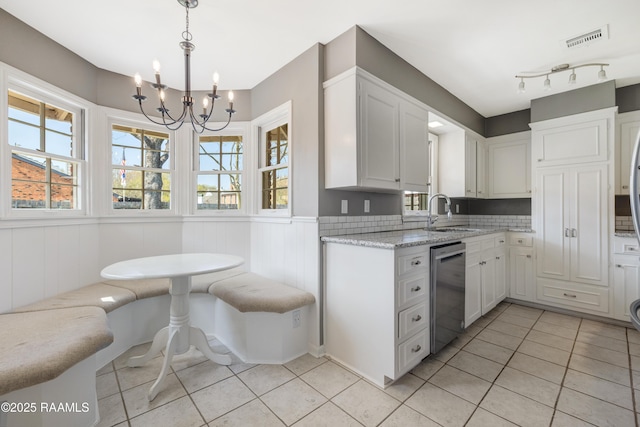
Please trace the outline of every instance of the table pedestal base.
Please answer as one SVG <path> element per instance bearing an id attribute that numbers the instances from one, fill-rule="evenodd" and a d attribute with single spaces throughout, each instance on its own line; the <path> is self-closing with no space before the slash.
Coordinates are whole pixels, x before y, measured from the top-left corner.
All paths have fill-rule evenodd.
<path id="1" fill-rule="evenodd" d="M 151 346 L 147 353 L 141 356 L 131 357 L 128 361 L 128 367 L 138 367 L 145 364 L 159 354 L 163 347 L 165 348 L 165 356 L 161 371 L 157 379 L 150 389 L 148 396 L 149 401 L 153 400 L 157 395 L 168 373 L 172 359 L 175 354 L 181 354 L 187 351 L 192 344 L 210 360 L 221 365 L 229 365 L 232 361 L 230 356 L 216 353 L 210 348 L 205 334 L 201 329 L 190 326 L 189 321 L 189 305 L 190 277 L 177 277 L 172 279 L 171 289 L 170 324 L 156 333 Z"/>

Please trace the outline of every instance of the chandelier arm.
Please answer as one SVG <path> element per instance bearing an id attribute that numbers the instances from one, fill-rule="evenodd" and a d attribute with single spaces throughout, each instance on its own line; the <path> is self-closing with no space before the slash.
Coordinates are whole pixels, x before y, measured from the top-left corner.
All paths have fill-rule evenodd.
<path id="1" fill-rule="evenodd" d="M 226 128 L 230 123 L 232 116 L 235 111 L 229 111 L 229 115 L 226 124 L 219 128 L 215 129 L 211 129 L 205 126 L 203 126 L 206 130 L 214 132 L 220 131 Z"/>

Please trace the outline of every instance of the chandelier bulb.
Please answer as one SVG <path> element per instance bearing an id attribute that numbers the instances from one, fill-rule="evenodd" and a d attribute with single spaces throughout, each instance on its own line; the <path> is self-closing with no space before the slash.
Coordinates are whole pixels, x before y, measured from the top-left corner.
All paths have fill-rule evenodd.
<path id="1" fill-rule="evenodd" d="M 215 86 L 217 86 L 219 82 L 219 74 L 216 72 L 214 72 L 213 75 L 213 82 Z"/>
<path id="2" fill-rule="evenodd" d="M 142 84 L 142 80 L 140 74 L 138 73 L 136 73 L 134 77 L 134 82 L 135 80 L 136 87 L 140 88 Z"/>
<path id="3" fill-rule="evenodd" d="M 228 96 L 229 101 L 233 103 L 234 97 L 233 91 L 229 91 Z"/>
<path id="4" fill-rule="evenodd" d="M 203 109 L 204 107 L 205 111 L 208 106 L 208 100 L 205 96 L 205 98 L 203 98 Z"/>
<path id="5" fill-rule="evenodd" d="M 524 78 L 521 78 L 521 81 L 518 86 L 518 90 L 517 93 L 525 93 L 525 85 Z"/>
<path id="6" fill-rule="evenodd" d="M 571 84 L 576 84 L 576 75 L 574 70 L 572 70 L 572 74 L 570 75 L 568 83 Z"/>
<path id="7" fill-rule="evenodd" d="M 152 64 L 153 69 L 156 74 L 158 74 L 160 71 L 160 64 L 158 60 L 154 60 Z"/>
<path id="8" fill-rule="evenodd" d="M 551 85 L 550 80 L 547 74 L 545 81 L 544 82 L 544 90 L 548 91 L 551 90 Z"/>
<path id="9" fill-rule="evenodd" d="M 160 89 L 159 92 L 160 99 L 163 103 L 165 100 L 165 91 L 162 89 Z"/>

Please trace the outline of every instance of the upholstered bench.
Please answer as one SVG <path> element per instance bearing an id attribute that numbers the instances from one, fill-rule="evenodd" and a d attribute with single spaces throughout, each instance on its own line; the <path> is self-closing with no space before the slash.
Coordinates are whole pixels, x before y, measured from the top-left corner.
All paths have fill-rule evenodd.
<path id="1" fill-rule="evenodd" d="M 23 410 L 16 413 L 0 414 L 0 423 L 9 421 L 11 425 L 92 425 L 95 421 L 95 411 L 88 410 L 96 407 L 95 396 L 95 353 L 113 343 L 113 335 L 108 325 L 105 311 L 96 306 L 51 309 L 40 311 L 0 314 L 0 401 L 24 404 L 32 401 L 38 407 L 31 407 L 29 413 Z M 48 413 L 41 408 L 41 402 L 47 403 L 62 402 L 77 402 L 78 412 L 71 415 L 67 413 Z M 11 417 L 19 417 L 13 423 Z"/>
<path id="2" fill-rule="evenodd" d="M 308 306 L 315 302 L 315 297 L 310 293 L 252 273 L 243 273 L 232 277 L 214 282 L 208 292 L 216 297 L 214 312 L 215 335 L 222 342 L 236 355 L 248 363 L 284 363 L 306 353 L 308 349 L 307 332 Z"/>

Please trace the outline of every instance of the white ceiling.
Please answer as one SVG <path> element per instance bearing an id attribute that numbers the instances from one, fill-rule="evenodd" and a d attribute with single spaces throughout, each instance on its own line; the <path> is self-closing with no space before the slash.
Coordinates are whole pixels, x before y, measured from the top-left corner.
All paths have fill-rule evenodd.
<path id="1" fill-rule="evenodd" d="M 200 0 L 199 6 L 190 12 L 190 28 L 197 47 L 192 55 L 193 89 L 209 89 L 213 71 L 219 71 L 221 89 L 250 89 L 317 42 L 326 44 L 356 24 L 485 117 L 529 108 L 531 99 L 596 83 L 597 68 L 585 68 L 577 71 L 578 85 L 568 86 L 568 72 L 551 76 L 552 91 L 542 91 L 543 79 L 528 80 L 526 94 L 516 94 L 518 81 L 513 76 L 524 71 L 546 70 L 563 63 L 606 62 L 612 64 L 606 69 L 609 79 L 615 79 L 617 88 L 640 82 L 640 0 L 438 0 L 268 0 Z M 180 90 L 184 82 L 182 52 L 178 46 L 185 23 L 184 8 L 175 0 L 110 0 L 106 1 L 48 0 L 0 0 L 0 7 L 100 68 L 127 75 L 140 72 L 144 80 L 153 80 L 152 59 L 161 61 L 163 83 Z M 609 39 L 569 51 L 562 44 L 563 40 L 589 31 L 608 24 Z"/>

